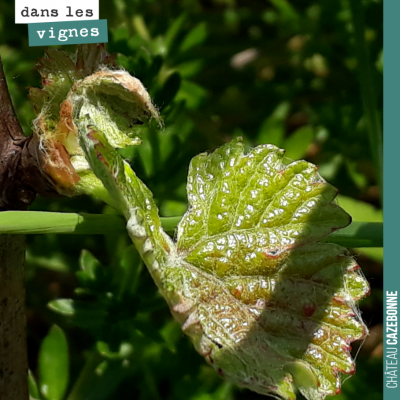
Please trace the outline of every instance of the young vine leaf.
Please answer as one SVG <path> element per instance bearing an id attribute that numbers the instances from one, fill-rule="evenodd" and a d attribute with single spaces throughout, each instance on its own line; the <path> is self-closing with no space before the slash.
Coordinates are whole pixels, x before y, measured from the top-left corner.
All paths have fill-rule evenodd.
<path id="1" fill-rule="evenodd" d="M 159 118 L 145 91 L 125 87 L 119 77 L 129 80 L 127 72 L 101 71 L 77 81 L 67 94 L 69 126 L 76 136 L 79 150 L 115 205 L 126 216 L 128 232 L 159 289 L 169 305 L 172 314 L 192 341 L 196 349 L 220 375 L 240 386 L 281 399 L 295 399 L 297 389 L 309 400 L 320 400 L 341 390 L 341 374 L 354 374 L 355 367 L 350 351 L 350 343 L 366 336 L 367 332 L 356 306 L 356 301 L 368 294 L 369 286 L 354 260 L 343 247 L 320 241 L 335 230 L 347 226 L 351 221 L 350 216 L 332 201 L 338 192 L 319 175 L 315 166 L 305 161 L 287 162 L 283 151 L 272 145 L 261 145 L 245 153 L 241 138 L 231 141 L 210 154 L 199 154 L 190 164 L 187 187 L 189 208 L 179 225 L 175 243 L 163 230 L 152 194 L 115 149 L 124 143 L 126 116 L 132 121 L 142 121 L 145 116 Z"/>
<path id="2" fill-rule="evenodd" d="M 193 325 L 192 330 L 201 332 L 192 336 L 196 346 L 219 373 L 238 384 L 262 393 L 289 399 L 293 399 L 295 386 L 309 399 L 321 399 L 340 390 L 340 372 L 354 374 L 354 363 L 349 353 L 349 343 L 366 335 L 367 330 L 358 314 L 354 302 L 367 294 L 369 289 L 355 262 L 342 247 L 317 241 L 333 231 L 348 225 L 351 218 L 332 201 L 338 192 L 320 177 L 315 166 L 305 161 L 284 164 L 284 152 L 272 145 L 261 145 L 244 155 L 241 140 L 235 140 L 209 155 L 203 153 L 193 159 L 190 167 L 187 188 L 190 207 L 178 227 L 177 252 L 191 266 L 205 272 L 212 278 L 189 292 L 196 300 L 195 316 L 188 316 L 201 326 Z"/>
<path id="3" fill-rule="evenodd" d="M 115 205 L 100 181 L 96 178 L 87 162 L 83 151 L 79 143 L 79 134 L 74 121 L 77 108 L 85 115 L 90 115 L 90 120 L 95 122 L 99 127 L 106 128 L 109 140 L 115 148 L 140 144 L 140 124 L 154 117 L 161 124 L 158 113 L 152 104 L 150 97 L 140 81 L 125 71 L 115 70 L 115 58 L 108 54 L 103 45 L 81 45 L 72 57 L 61 50 L 47 49 L 45 57 L 39 59 L 38 70 L 42 77 L 43 89 L 31 88 L 29 96 L 33 104 L 37 117 L 34 122 L 34 140 L 39 150 L 37 154 L 41 162 L 44 175 L 59 193 L 68 196 L 83 194 L 94 195 L 111 204 Z"/>

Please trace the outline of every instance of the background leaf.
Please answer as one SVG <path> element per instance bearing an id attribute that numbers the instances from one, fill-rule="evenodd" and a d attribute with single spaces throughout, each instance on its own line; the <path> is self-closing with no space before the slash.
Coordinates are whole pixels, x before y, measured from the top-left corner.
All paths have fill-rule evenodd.
<path id="1" fill-rule="evenodd" d="M 180 47 L 180 51 L 183 52 L 190 50 L 193 47 L 200 44 L 206 39 L 207 35 L 207 27 L 206 23 L 202 22 L 203 23 L 200 23 L 192 29 L 190 31 L 186 36 L 183 41 Z"/>
<path id="2" fill-rule="evenodd" d="M 41 398 L 38 386 L 35 378 L 30 370 L 29 369 L 28 373 L 29 395 L 31 400 L 41 400 Z"/>
<path id="3" fill-rule="evenodd" d="M 62 329 L 56 325 L 53 325 L 48 334 L 44 339 L 42 343 L 39 355 L 40 390 L 46 400 L 62 400 L 67 388 L 69 377 L 69 360 L 67 340 Z"/>

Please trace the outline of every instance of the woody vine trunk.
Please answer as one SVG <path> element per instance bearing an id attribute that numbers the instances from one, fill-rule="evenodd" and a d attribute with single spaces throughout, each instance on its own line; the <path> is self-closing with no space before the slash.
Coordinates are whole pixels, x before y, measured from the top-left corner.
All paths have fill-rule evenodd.
<path id="1" fill-rule="evenodd" d="M 26 338 L 25 296 L 24 281 L 24 267 L 25 237 L 20 235 L 0 235 L 0 400 L 25 400 L 29 398 L 27 377 L 28 373 Z M 31 203 L 38 191 L 43 194 L 52 192 L 47 179 L 42 174 L 38 166 L 35 143 L 24 135 L 14 111 L 8 89 L 0 56 L 0 211 L 11 210 L 25 210 Z"/>
<path id="2" fill-rule="evenodd" d="M 0 235 L 0 398 L 4 400 L 23 400 L 28 399 L 27 372 L 28 371 L 25 326 L 26 326 L 25 309 L 24 266 L 25 238 L 21 235 Z"/>

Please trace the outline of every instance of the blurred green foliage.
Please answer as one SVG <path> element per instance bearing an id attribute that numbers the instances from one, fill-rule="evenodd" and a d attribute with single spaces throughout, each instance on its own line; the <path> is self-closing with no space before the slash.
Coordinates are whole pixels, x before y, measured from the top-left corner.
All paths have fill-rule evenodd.
<path id="1" fill-rule="evenodd" d="M 117 54 L 118 64 L 140 79 L 148 89 L 164 120 L 165 128 L 162 132 L 151 126 L 143 129 L 144 144 L 140 147 L 121 151 L 154 194 L 162 216 L 182 215 L 187 208 L 185 184 L 190 159 L 201 152 L 212 150 L 235 136 L 243 136 L 248 147 L 263 143 L 273 143 L 286 149 L 288 158 L 305 158 L 320 166 L 320 173 L 346 196 L 339 202 L 360 220 L 381 221 L 378 180 L 367 135 L 368 119 L 364 114 L 360 89 L 360 69 L 365 67 L 357 58 L 354 25 L 349 1 L 257 0 L 100 0 L 100 18 L 108 18 L 109 34 L 108 51 Z M 233 387 L 222 381 L 194 350 L 173 319 L 126 235 L 100 236 L 45 235 L 28 237 L 27 274 L 28 335 L 31 394 L 33 398 L 45 400 L 84 400 L 141 399 L 207 400 L 262 399 L 259 395 Z M 14 3 L 0 0 L 0 49 L 16 111 L 26 134 L 30 134 L 34 112 L 27 98 L 26 86 L 40 86 L 40 78 L 34 67 L 44 48 L 28 46 L 27 26 L 14 24 Z M 382 399 L 381 364 L 379 341 L 372 347 L 367 343 L 359 353 L 357 374 L 345 383 L 340 399 Z M 369 52 L 373 86 L 376 96 L 374 106 L 380 118 L 382 111 L 382 0 L 364 0 L 365 39 Z M 382 319 L 382 254 L 373 250 L 369 258 L 359 254 L 359 262 L 372 285 L 372 294 L 361 305 L 365 321 L 378 332 Z M 115 213 L 113 209 L 90 198 L 37 199 L 31 210 Z M 62 46 L 64 50 L 75 51 L 72 46 Z"/>

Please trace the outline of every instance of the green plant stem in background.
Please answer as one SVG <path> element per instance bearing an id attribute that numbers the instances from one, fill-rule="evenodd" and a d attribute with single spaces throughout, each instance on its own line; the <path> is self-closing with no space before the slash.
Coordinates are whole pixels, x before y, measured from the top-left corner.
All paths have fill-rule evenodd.
<path id="1" fill-rule="evenodd" d="M 381 125 L 376 104 L 377 97 L 375 91 L 375 87 L 369 54 L 365 36 L 364 9 L 361 0 L 353 0 L 349 1 L 351 9 L 354 27 L 354 31 L 356 54 L 358 61 L 359 78 L 361 95 L 364 112 L 372 157 L 377 174 L 377 178 L 381 203 L 382 205 L 382 196 L 383 192 L 382 188 L 383 180 L 383 139 Z"/>
<path id="2" fill-rule="evenodd" d="M 64 213 L 25 211 L 8 211 L 0 213 L 0 234 L 47 234 L 51 233 L 62 234 L 106 234 L 126 231 L 125 220 L 120 216 L 116 215 Z M 348 227 L 333 233 L 325 240 L 346 247 L 383 247 L 383 223 L 361 222 L 355 221 Z M 182 216 L 161 218 L 163 228 L 168 232 L 173 232 L 176 228 Z"/>
<path id="3" fill-rule="evenodd" d="M 124 218 L 118 215 L 75 213 L 61 213 L 47 212 L 25 211 L 7 211 L 5 212 L 0 212 L 0 234 L 46 234 L 50 233 L 65 234 L 105 234 L 126 231 L 126 223 Z M 177 217 L 161 218 L 164 229 L 169 232 L 173 232 L 182 217 Z"/>

